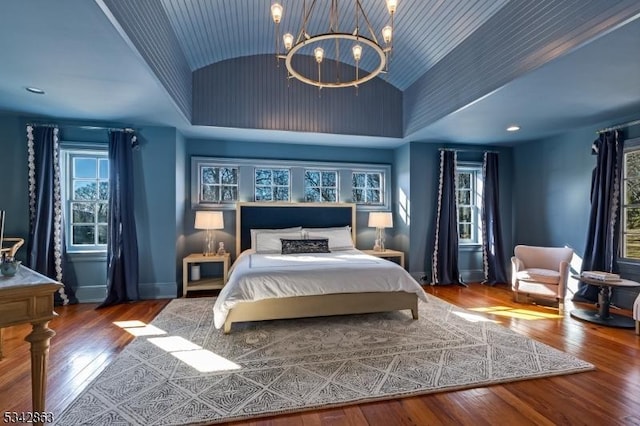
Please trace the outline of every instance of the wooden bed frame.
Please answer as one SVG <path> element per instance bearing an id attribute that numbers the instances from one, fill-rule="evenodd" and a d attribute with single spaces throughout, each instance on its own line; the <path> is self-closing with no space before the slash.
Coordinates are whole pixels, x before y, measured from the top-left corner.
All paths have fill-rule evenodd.
<path id="1" fill-rule="evenodd" d="M 224 333 L 229 333 L 233 323 L 240 322 L 352 314 L 383 312 L 407 309 L 411 310 L 413 319 L 418 319 L 418 298 L 416 294 L 405 292 L 371 292 L 367 293 L 343 293 L 268 299 L 250 302 L 239 302 L 229 311 L 223 329 Z M 355 242 L 356 228 L 356 213 L 355 204 L 347 203 L 269 203 L 239 202 L 236 209 L 236 255 L 250 247 L 250 229 L 269 228 L 283 228 L 292 226 L 315 227 L 333 227 L 351 225 L 352 237 Z"/>

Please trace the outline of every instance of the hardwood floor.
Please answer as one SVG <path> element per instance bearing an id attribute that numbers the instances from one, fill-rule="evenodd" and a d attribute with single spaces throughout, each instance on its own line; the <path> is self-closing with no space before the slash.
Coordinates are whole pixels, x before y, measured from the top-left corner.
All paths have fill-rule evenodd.
<path id="1" fill-rule="evenodd" d="M 233 425 L 473 425 L 640 425 L 640 338 L 630 329 L 615 329 L 575 320 L 567 313 L 574 307 L 569 301 L 564 317 L 556 318 L 557 310 L 539 306 L 513 303 L 507 286 L 488 287 L 473 283 L 467 288 L 457 286 L 425 287 L 425 291 L 459 306 L 488 312 L 480 313 L 516 331 L 594 364 L 596 371 L 548 378 L 524 381 L 473 389 L 393 400 L 238 422 Z M 112 322 L 130 320 L 151 321 L 169 301 L 146 301 L 97 310 L 92 303 L 58 308 L 59 317 L 50 323 L 57 334 L 52 340 L 49 362 L 47 409 L 55 414 L 65 408 L 114 358 L 133 337 Z M 5 359 L 0 362 L 0 408 L 4 411 L 29 411 L 31 404 L 29 345 L 22 340 L 29 332 L 28 325 L 4 329 L 4 345 Z"/>

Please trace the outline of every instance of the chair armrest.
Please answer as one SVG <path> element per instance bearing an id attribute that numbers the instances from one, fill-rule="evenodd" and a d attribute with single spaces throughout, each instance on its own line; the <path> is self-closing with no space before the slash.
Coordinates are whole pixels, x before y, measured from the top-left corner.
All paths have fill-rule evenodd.
<path id="1" fill-rule="evenodd" d="M 570 266 L 568 262 L 562 261 L 559 266 L 559 270 L 560 276 L 558 288 L 558 297 L 564 299 L 566 292 Z"/>

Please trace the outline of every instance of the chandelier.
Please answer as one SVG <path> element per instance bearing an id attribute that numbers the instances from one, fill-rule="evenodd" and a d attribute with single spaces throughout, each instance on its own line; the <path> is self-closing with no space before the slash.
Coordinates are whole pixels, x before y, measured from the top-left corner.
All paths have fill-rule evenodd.
<path id="1" fill-rule="evenodd" d="M 304 83 L 322 88 L 356 87 L 387 71 L 392 48 L 393 20 L 397 6 L 397 0 L 386 0 L 386 5 L 389 16 L 389 23 L 381 31 L 383 45 L 379 42 L 360 0 L 345 1 L 341 4 L 350 3 L 345 7 L 339 7 L 339 0 L 330 0 L 330 4 L 322 10 L 317 6 L 318 0 L 311 0 L 308 9 L 306 0 L 303 1 L 300 28 L 296 36 L 288 32 L 281 36 L 285 53 L 280 53 L 280 23 L 283 17 L 284 9 L 280 3 L 272 3 L 271 13 L 275 26 L 275 38 L 276 58 L 285 60 L 289 78 L 294 78 Z M 353 60 L 353 71 L 341 66 L 341 62 Z M 335 68 L 324 59 L 329 52 L 333 52 L 332 56 Z M 363 70 L 360 65 L 364 63 L 369 71 Z M 322 13 L 327 13 L 329 17 L 322 19 Z M 314 34 L 313 30 L 317 30 L 320 24 L 320 30 Z M 350 31 L 343 30 L 347 25 Z M 319 1 L 326 4 L 329 0 Z M 352 15 L 345 13 L 352 10 Z"/>

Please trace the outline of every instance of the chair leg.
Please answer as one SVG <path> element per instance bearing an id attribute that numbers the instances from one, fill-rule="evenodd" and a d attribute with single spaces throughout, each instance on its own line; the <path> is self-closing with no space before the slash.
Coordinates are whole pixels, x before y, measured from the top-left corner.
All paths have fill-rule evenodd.
<path id="1" fill-rule="evenodd" d="M 564 300 L 562 299 L 558 299 L 557 302 L 558 302 L 558 306 L 559 314 L 562 315 L 564 314 Z"/>
<path id="2" fill-rule="evenodd" d="M 635 325 L 636 334 L 639 335 L 640 335 L 640 320 L 636 320 Z"/>

